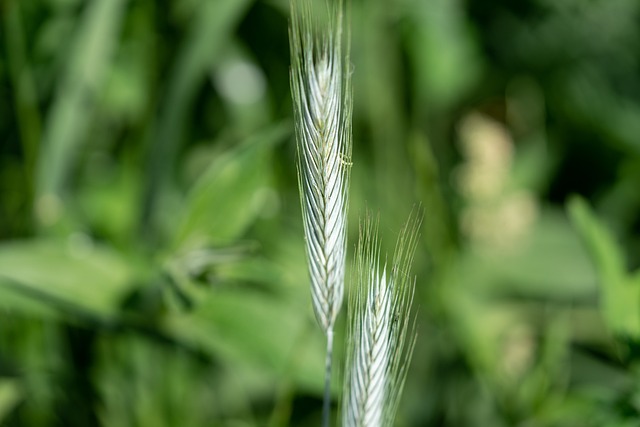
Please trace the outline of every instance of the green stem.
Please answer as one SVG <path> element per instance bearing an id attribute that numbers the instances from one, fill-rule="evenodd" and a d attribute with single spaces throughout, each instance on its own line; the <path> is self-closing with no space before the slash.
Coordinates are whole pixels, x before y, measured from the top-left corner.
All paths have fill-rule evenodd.
<path id="1" fill-rule="evenodd" d="M 322 427 L 330 427 L 331 392 L 331 384 L 332 364 L 333 342 L 333 329 L 329 329 L 327 332 L 327 348 L 325 364 L 325 384 L 323 402 Z"/>

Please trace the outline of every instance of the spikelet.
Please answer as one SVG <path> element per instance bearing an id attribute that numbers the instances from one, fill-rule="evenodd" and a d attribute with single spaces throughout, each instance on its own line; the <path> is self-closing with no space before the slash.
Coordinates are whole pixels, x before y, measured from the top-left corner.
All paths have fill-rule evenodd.
<path id="1" fill-rule="evenodd" d="M 348 191 L 351 150 L 351 91 L 350 76 L 346 69 L 348 62 L 348 53 L 343 53 L 343 5 L 341 0 L 333 4 L 325 3 L 323 9 L 314 8 L 312 0 L 291 0 L 292 19 L 290 29 L 291 57 L 291 86 L 294 108 L 298 158 L 298 172 L 308 259 L 310 272 L 312 301 L 316 317 L 325 334 L 330 335 L 343 300 L 345 267 Z"/>
<path id="2" fill-rule="evenodd" d="M 291 86 L 295 118 L 298 160 L 298 173 L 306 243 L 306 249 L 310 272 L 312 303 L 316 318 L 326 336 L 327 348 L 325 363 L 325 383 L 322 426 L 328 427 L 330 423 L 330 399 L 334 325 L 343 300 L 344 286 L 349 173 L 351 164 L 351 112 L 352 108 L 350 75 L 347 69 L 349 51 L 343 52 L 343 1 L 338 0 L 334 3 L 325 2 L 323 12 L 314 7 L 312 0 L 291 0 L 291 19 L 290 34 L 291 56 Z"/>
<path id="3" fill-rule="evenodd" d="M 343 407 L 343 427 L 369 427 L 392 426 L 399 402 L 416 337 L 414 324 L 410 315 L 416 280 L 408 275 L 417 243 L 417 232 L 420 222 L 413 214 L 399 236 L 390 275 L 386 263 L 380 266 L 380 247 L 377 239 L 378 225 L 368 214 L 360 228 L 360 237 L 356 257 L 355 285 L 349 295 L 349 328 L 347 338 L 347 368 L 345 372 Z"/>

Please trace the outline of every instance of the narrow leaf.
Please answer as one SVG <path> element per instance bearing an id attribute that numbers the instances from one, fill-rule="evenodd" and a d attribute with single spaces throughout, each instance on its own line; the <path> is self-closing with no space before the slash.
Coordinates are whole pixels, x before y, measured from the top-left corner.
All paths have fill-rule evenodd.
<path id="1" fill-rule="evenodd" d="M 39 220 L 45 225 L 51 225 L 57 221 L 58 209 L 51 209 L 52 204 L 58 206 L 68 178 L 82 144 L 89 141 L 88 128 L 91 120 L 92 104 L 94 99 L 99 93 L 114 50 L 117 45 L 121 25 L 127 0 L 95 0 L 88 3 L 85 14 L 77 35 L 66 74 L 59 88 L 55 102 L 45 124 L 41 153 L 38 166 L 36 207 Z"/>
<path id="2" fill-rule="evenodd" d="M 603 315 L 608 326 L 616 333 L 635 338 L 640 338 L 640 288 L 636 280 L 631 279 L 626 270 L 624 255 L 615 240 L 612 234 L 595 215 L 585 200 L 574 196 L 569 202 L 568 207 L 569 214 L 574 225 L 580 234 L 595 266 L 601 287 L 602 307 Z"/>

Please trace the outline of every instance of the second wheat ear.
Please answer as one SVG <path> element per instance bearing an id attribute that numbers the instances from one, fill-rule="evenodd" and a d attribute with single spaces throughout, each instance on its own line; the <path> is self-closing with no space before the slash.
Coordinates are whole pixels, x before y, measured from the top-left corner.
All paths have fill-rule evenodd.
<path id="1" fill-rule="evenodd" d="M 330 416 L 330 387 L 332 364 L 334 326 L 343 301 L 345 268 L 349 175 L 351 164 L 351 83 L 348 68 L 348 41 L 343 40 L 344 6 L 342 0 L 333 2 L 325 1 L 322 8 L 316 8 L 313 0 L 292 0 L 290 33 L 291 55 L 291 88 L 294 108 L 298 161 L 298 174 L 308 263 L 310 273 L 312 303 L 316 318 L 326 336 L 327 348 L 325 371 L 325 386 L 323 406 L 323 426 L 328 427 Z"/>
<path id="2" fill-rule="evenodd" d="M 355 265 L 354 285 L 349 295 L 349 328 L 347 338 L 347 364 L 345 375 L 343 409 L 343 427 L 391 427 L 394 421 L 416 338 L 411 308 L 415 289 L 415 280 L 409 273 L 417 243 L 418 230 L 420 223 L 416 216 L 411 216 L 399 237 L 390 271 L 386 262 L 381 265 L 378 237 L 378 223 L 368 215 L 361 225 Z"/>

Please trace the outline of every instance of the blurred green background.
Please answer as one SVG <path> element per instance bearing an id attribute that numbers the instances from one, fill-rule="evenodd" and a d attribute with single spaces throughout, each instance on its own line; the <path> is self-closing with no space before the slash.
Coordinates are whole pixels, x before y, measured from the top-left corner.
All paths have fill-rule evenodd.
<path id="1" fill-rule="evenodd" d="M 288 4 L 287 0 L 0 0 L 0 424 L 10 426 L 319 426 L 324 347 L 311 310 L 296 178 L 289 89 Z M 358 221 L 367 207 L 379 213 L 386 250 L 392 250 L 396 234 L 414 206 L 422 205 L 424 220 L 415 265 L 419 338 L 397 422 L 398 426 L 638 426 L 640 420 L 640 2 L 633 0 L 353 0 L 351 13 L 354 96 L 354 146 L 350 216 L 350 252 L 356 242 Z M 333 379 L 339 404 L 340 373 Z"/>

